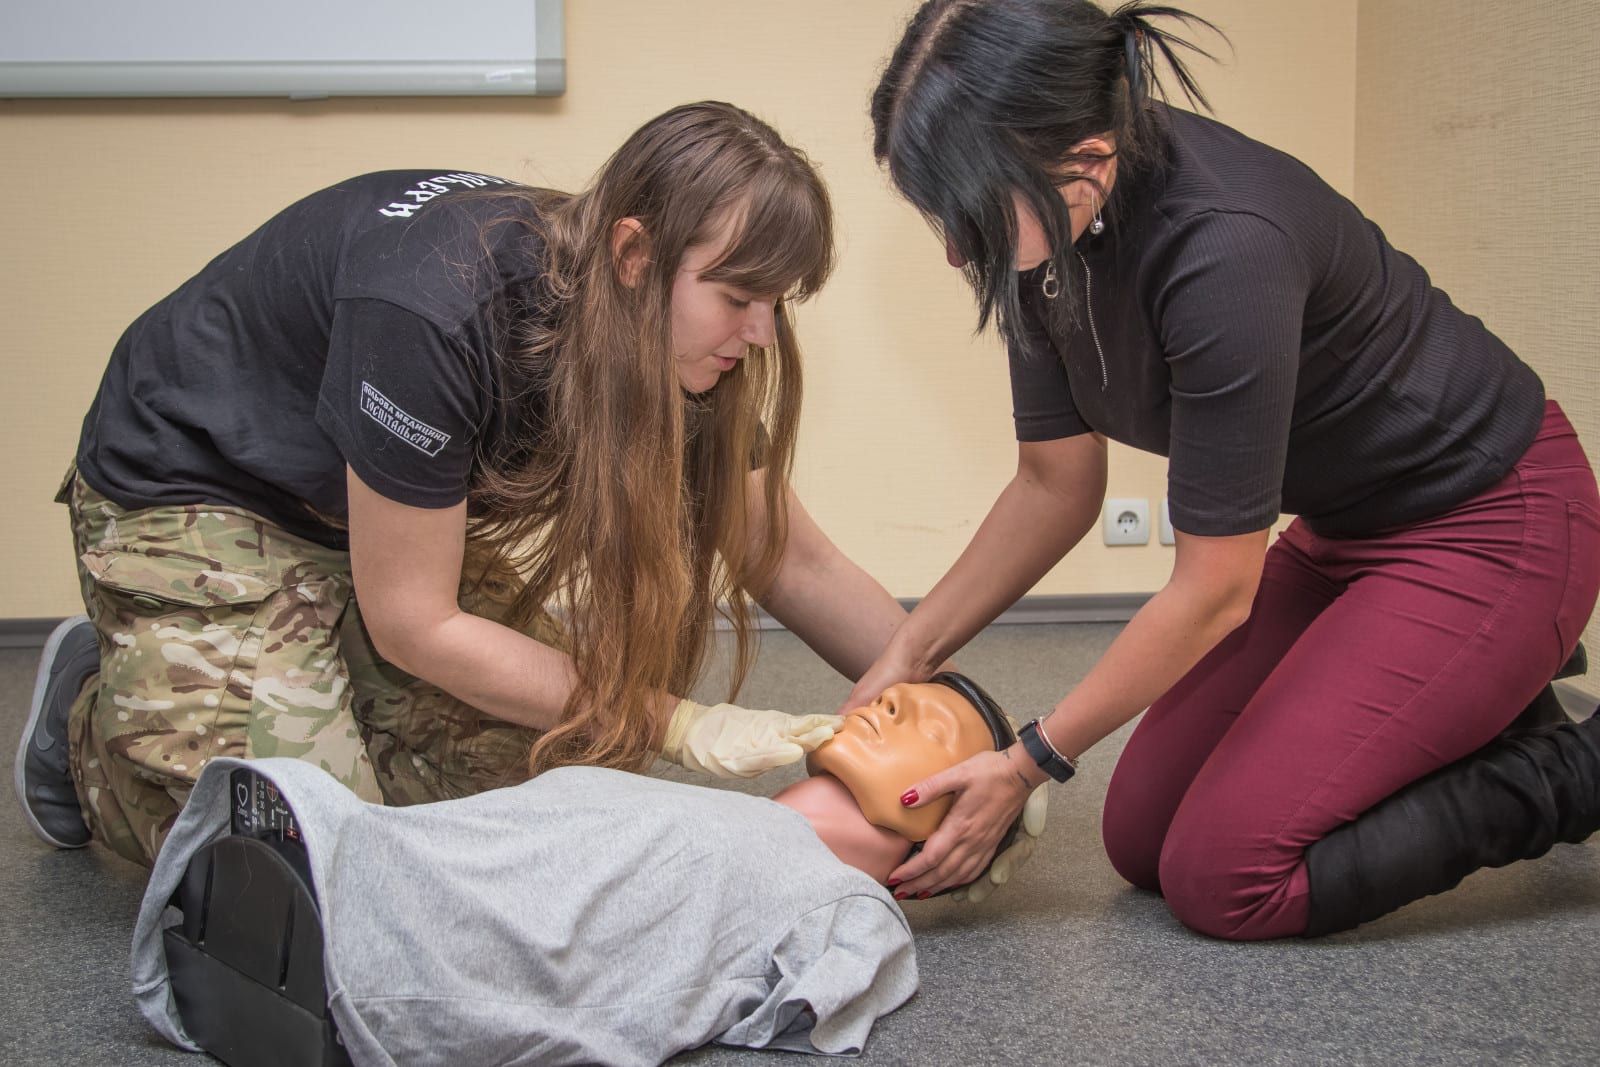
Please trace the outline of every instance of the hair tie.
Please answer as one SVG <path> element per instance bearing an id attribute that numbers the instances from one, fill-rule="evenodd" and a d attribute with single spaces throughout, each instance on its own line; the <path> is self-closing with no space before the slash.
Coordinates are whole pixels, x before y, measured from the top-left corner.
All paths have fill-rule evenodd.
<path id="1" fill-rule="evenodd" d="M 1141 46 L 1144 32 L 1136 26 L 1130 26 L 1124 33 L 1124 47 L 1128 80 L 1130 91 L 1130 102 L 1136 107 L 1140 102 L 1143 90 Z"/>

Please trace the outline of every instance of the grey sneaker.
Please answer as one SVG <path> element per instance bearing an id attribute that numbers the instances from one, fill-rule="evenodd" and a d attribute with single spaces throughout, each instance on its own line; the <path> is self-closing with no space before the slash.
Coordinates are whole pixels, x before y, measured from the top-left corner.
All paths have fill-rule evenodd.
<path id="1" fill-rule="evenodd" d="M 99 653 L 96 632 L 85 615 L 66 619 L 50 635 L 43 650 L 28 715 L 14 763 L 14 783 L 25 817 L 37 836 L 56 848 L 81 848 L 92 839 L 81 812 L 71 774 L 67 742 L 67 715 L 85 680 L 99 670 Z"/>

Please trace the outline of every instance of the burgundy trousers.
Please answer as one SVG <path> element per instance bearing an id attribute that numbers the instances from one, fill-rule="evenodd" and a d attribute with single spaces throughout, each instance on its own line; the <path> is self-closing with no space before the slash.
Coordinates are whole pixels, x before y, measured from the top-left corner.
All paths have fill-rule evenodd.
<path id="1" fill-rule="evenodd" d="M 1540 432 L 1524 457 L 1503 480 L 1446 514 L 1362 539 L 1322 539 L 1296 519 L 1270 547 L 1252 615 L 1146 712 L 1123 752 L 1110 785 L 1102 822 L 1105 844 L 1113 867 L 1133 885 L 1162 893 L 1175 917 L 1196 931 L 1233 940 L 1300 935 L 1307 926 L 1308 888 L 1303 851 L 1322 836 L 1413 781 L 1480 748 L 1510 723 L 1571 655 L 1600 593 L 1600 505 L 1595 476 L 1568 420 L 1550 401 Z"/>

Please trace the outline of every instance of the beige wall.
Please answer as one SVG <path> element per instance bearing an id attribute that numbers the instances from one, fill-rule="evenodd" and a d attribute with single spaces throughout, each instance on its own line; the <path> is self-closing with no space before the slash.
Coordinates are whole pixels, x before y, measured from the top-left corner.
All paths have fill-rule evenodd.
<path id="1" fill-rule="evenodd" d="M 842 262 L 830 290 L 800 313 L 808 357 L 808 393 L 797 479 L 807 505 L 839 543 L 898 595 L 922 595 L 963 547 L 1014 463 L 1004 362 L 992 339 L 973 339 L 971 298 L 916 215 L 893 197 L 872 163 L 864 102 L 913 0 L 809 0 L 793 3 L 710 0 L 665 4 L 620 0 L 568 0 L 569 92 L 554 99 L 379 99 L 322 101 L 0 101 L 0 139 L 8 165 L 0 280 L 0 354 L 8 375 L 0 410 L 7 553 L 0 579 L 0 619 L 63 615 L 77 604 L 63 511 L 49 502 L 111 346 L 126 323 L 226 245 L 290 200 L 341 177 L 371 169 L 408 166 L 474 169 L 565 188 L 580 184 L 633 127 L 671 104 L 706 97 L 730 99 L 763 115 L 810 152 L 831 185 L 839 209 Z M 1236 53 L 1221 66 L 1197 65 L 1222 119 L 1300 155 L 1347 193 L 1353 182 L 1356 1 L 1195 0 L 1190 6 L 1228 30 Z M 1091 542 L 1039 586 L 1046 593 L 1149 591 L 1163 582 L 1171 550 L 1157 545 L 1109 549 Z M 1112 461 L 1112 495 L 1148 497 L 1156 508 L 1164 491 L 1164 461 L 1119 450 Z"/>
<path id="2" fill-rule="evenodd" d="M 913 0 L 810 0 L 802 5 L 711 0 L 680 4 L 568 0 L 569 93 L 557 99 L 378 99 L 322 101 L 0 101 L 0 140 L 8 167 L 0 277 L 0 358 L 8 376 L 0 400 L 1 490 L 11 505 L 0 577 L 0 619 L 69 614 L 77 605 L 63 512 L 49 501 L 112 343 L 128 320 L 281 205 L 326 183 L 363 170 L 405 166 L 475 169 L 562 187 L 579 185 L 633 127 L 673 103 L 708 97 L 730 99 L 762 114 L 810 152 L 832 187 L 840 214 L 841 267 L 829 291 L 801 312 L 808 357 L 808 399 L 797 479 L 808 506 L 839 543 L 898 595 L 923 594 L 965 544 L 1013 465 L 1004 363 L 992 338 L 971 338 L 972 302 L 918 218 L 892 195 L 871 162 L 864 100 Z M 1234 46 L 1223 64 L 1195 63 L 1220 118 L 1300 157 L 1356 200 L 1462 304 L 1481 316 L 1537 368 L 1596 454 L 1600 444 L 1600 290 L 1596 287 L 1600 201 L 1590 190 L 1600 166 L 1600 86 L 1591 62 L 1600 38 L 1600 4 L 1503 5 L 1482 0 L 1194 0 L 1188 6 L 1226 29 Z M 1165 579 L 1171 550 L 1160 546 L 1106 548 L 1091 539 L 1040 584 L 1039 593 L 1149 592 Z M 1118 448 L 1113 454 L 1110 493 L 1161 501 L 1165 462 Z"/>
<path id="3" fill-rule="evenodd" d="M 1550 395 L 1561 403 L 1586 444 L 1592 465 L 1600 456 L 1600 214 L 1594 182 L 1600 171 L 1600 76 L 1594 57 L 1600 45 L 1600 5 L 1589 3 L 1502 4 L 1491 0 L 1362 0 L 1359 10 L 1355 176 L 1356 198 L 1395 243 L 1427 265 L 1436 284 L 1477 315 L 1541 374 Z M 1585 644 L 1600 653 L 1600 625 L 1591 620 Z M 1599 670 L 1591 672 L 1585 688 L 1600 692 Z"/>

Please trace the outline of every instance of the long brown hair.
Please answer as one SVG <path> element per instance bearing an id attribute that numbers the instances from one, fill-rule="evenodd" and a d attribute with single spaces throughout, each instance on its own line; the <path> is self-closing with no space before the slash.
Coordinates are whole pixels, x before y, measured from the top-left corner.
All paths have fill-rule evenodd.
<path id="1" fill-rule="evenodd" d="M 802 391 L 800 356 L 789 305 L 818 291 L 833 268 L 832 211 L 825 188 L 805 156 L 759 119 L 726 103 L 705 102 L 676 107 L 641 127 L 610 158 L 587 189 L 575 195 L 528 189 L 549 260 L 540 307 L 522 320 L 519 355 L 531 379 L 546 382 L 547 415 L 514 452 L 530 458 L 511 471 L 486 466 L 474 491 L 474 536 L 525 579 L 508 621 L 526 623 L 551 604 L 565 620 L 578 679 L 558 725 L 537 739 L 529 756 L 530 774 L 569 762 L 641 770 L 653 757 L 656 700 L 662 692 L 684 695 L 701 672 L 715 612 L 727 617 L 735 638 L 731 694 L 740 687 L 756 647 L 750 599 L 770 585 L 782 556 L 787 494 Z M 671 291 L 685 251 L 730 233 L 722 257 L 700 276 L 778 300 L 773 345 L 755 348 L 705 394 L 689 395 L 679 386 L 671 338 Z M 624 283 L 613 248 L 613 227 L 624 217 L 639 220 L 643 270 Z M 766 536 L 754 546 L 747 516 L 749 474 L 755 465 L 765 468 L 762 513 L 769 517 Z"/>

